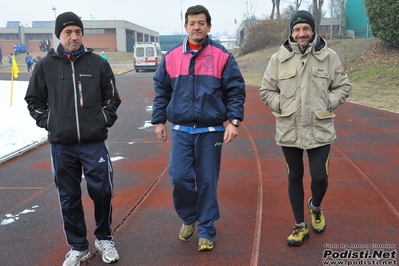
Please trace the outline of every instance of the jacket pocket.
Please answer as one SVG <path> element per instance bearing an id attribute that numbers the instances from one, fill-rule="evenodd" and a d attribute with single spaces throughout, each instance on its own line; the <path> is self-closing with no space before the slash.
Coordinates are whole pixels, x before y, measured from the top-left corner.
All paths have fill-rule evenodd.
<path id="1" fill-rule="evenodd" d="M 296 80 L 294 78 L 296 75 L 296 69 L 294 68 L 295 69 L 290 69 L 283 71 L 279 72 L 279 76 L 278 77 L 280 84 L 278 87 L 280 88 L 280 93 L 281 97 L 283 97 L 287 99 L 295 95 L 297 84 Z"/>
<path id="2" fill-rule="evenodd" d="M 297 138 L 296 117 L 295 112 L 284 114 L 276 112 L 272 112 L 276 117 L 276 134 L 275 139 L 277 143 L 284 144 L 291 144 L 296 142 Z"/>
<path id="3" fill-rule="evenodd" d="M 313 80 L 315 88 L 315 94 L 316 94 L 318 98 L 327 99 L 328 99 L 328 92 L 327 92 L 329 85 L 328 86 L 329 78 L 329 74 L 325 69 L 314 67 L 312 67 Z"/>
<path id="4" fill-rule="evenodd" d="M 334 119 L 335 115 L 334 113 L 329 111 L 320 110 L 318 111 L 314 111 L 313 122 L 313 134 L 316 141 L 322 143 L 327 143 L 332 141 L 336 138 L 336 134 L 334 126 Z"/>

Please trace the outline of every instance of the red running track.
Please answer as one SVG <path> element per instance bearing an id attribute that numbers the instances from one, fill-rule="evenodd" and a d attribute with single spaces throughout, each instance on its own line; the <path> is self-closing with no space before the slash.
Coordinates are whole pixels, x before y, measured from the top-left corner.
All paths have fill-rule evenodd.
<path id="1" fill-rule="evenodd" d="M 197 235 L 189 242 L 182 242 L 177 238 L 181 223 L 173 208 L 171 196 L 172 189 L 167 170 L 170 143 L 162 143 L 156 140 L 153 128 L 137 130 L 151 116 L 144 108 L 151 105 L 152 95 L 151 75 L 130 73 L 122 76 L 118 80 L 123 102 L 119 113 L 120 118 L 110 133 L 109 143 L 112 157 L 120 156 L 124 159 L 114 161 L 115 177 L 114 220 L 114 239 L 121 258 L 117 265 L 329 265 L 329 259 L 360 265 L 361 259 L 353 257 L 362 251 L 368 258 L 362 262 L 373 262 L 373 255 L 385 256 L 377 261 L 395 260 L 399 242 L 399 148 L 399 118 L 398 114 L 350 103 L 346 103 L 335 111 L 338 137 L 331 150 L 329 188 L 323 204 L 328 229 L 322 234 L 310 233 L 310 238 L 300 247 L 286 246 L 286 239 L 295 223 L 288 200 L 286 171 L 281 149 L 274 142 L 274 117 L 261 100 L 256 87 L 248 87 L 245 109 L 245 120 L 240 128 L 240 135 L 230 144 L 223 147 L 223 159 L 219 185 L 221 219 L 215 223 L 218 231 L 213 252 L 197 252 Z M 47 144 L 0 166 L 0 197 L 6 201 L 0 209 L 1 219 L 8 213 L 13 213 L 37 202 L 43 209 L 8 226 L 0 226 L 2 240 L 0 244 L 4 265 L 61 265 L 68 248 L 65 243 L 60 222 L 55 190 L 51 182 L 48 148 Z M 103 265 L 102 261 L 93 244 L 93 208 L 90 200 L 85 192 L 84 202 L 91 246 L 93 256 L 82 265 Z M 307 171 L 305 177 L 305 198 L 310 197 L 310 178 Z M 22 182 L 25 187 L 38 187 L 30 190 L 4 189 Z M 342 257 L 351 250 L 351 259 Z M 323 258 L 324 252 L 330 252 L 331 256 Z M 32 182 L 26 178 L 32 174 Z M 306 215 L 309 224 L 311 215 Z"/>

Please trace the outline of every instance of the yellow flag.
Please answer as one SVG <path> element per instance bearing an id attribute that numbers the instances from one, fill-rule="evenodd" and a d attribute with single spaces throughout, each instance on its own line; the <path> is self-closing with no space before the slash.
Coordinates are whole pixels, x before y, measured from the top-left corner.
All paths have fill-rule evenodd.
<path id="1" fill-rule="evenodd" d="M 18 75 L 19 71 L 18 66 L 16 62 L 15 56 L 13 54 L 12 56 L 12 74 L 14 78 L 18 78 Z"/>

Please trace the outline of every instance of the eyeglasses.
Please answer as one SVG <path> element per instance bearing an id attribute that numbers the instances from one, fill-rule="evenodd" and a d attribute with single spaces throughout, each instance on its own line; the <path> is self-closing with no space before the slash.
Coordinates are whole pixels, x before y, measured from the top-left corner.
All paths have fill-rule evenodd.
<path id="1" fill-rule="evenodd" d="M 300 31 L 302 31 L 306 33 L 308 33 L 312 31 L 312 28 L 307 26 L 306 27 L 300 28 L 294 28 L 293 27 L 292 32 L 296 33 L 300 33 Z"/>

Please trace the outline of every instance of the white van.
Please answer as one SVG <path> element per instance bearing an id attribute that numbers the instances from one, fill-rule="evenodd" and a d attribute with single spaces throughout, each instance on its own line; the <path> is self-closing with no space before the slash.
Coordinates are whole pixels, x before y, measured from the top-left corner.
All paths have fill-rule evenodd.
<path id="1" fill-rule="evenodd" d="M 162 52 L 159 43 L 151 42 L 136 42 L 134 49 L 134 65 L 136 72 L 139 72 L 139 70 L 156 70 L 161 61 L 162 57 Z"/>

